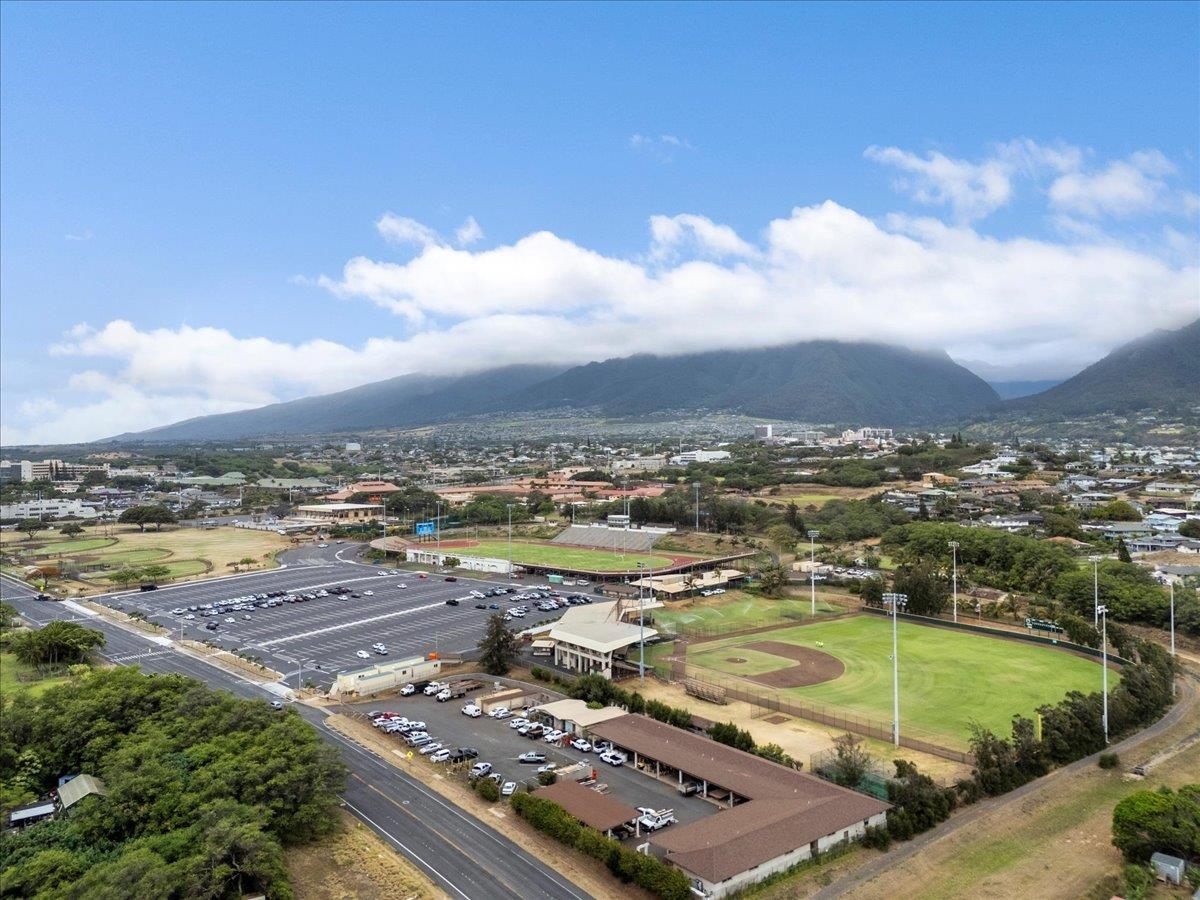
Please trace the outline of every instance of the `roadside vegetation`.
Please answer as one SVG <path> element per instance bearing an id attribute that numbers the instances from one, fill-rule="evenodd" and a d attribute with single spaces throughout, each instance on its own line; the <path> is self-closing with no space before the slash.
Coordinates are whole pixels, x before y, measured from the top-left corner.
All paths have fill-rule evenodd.
<path id="1" fill-rule="evenodd" d="M 261 892 L 274 899 L 294 896 L 283 859 L 283 847 L 309 843 L 334 829 L 337 796 L 344 784 L 344 768 L 312 728 L 295 714 L 275 712 L 265 703 L 243 700 L 177 675 L 142 676 L 135 668 L 97 671 L 69 685 L 5 703 L 0 720 L 0 796 L 5 806 L 39 797 L 55 787 L 60 776 L 87 773 L 101 777 L 108 795 L 88 797 L 67 816 L 0 839 L 0 866 L 5 872 L 6 897 L 225 897 Z"/>

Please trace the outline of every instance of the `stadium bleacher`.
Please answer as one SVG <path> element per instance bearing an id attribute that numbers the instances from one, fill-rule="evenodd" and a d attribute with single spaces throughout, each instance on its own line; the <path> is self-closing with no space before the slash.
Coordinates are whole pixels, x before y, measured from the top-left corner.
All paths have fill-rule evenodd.
<path id="1" fill-rule="evenodd" d="M 582 547 L 629 552 L 649 552 L 663 535 L 663 531 L 635 529 L 613 528 L 603 525 L 576 525 L 568 527 L 552 539 L 553 543 Z"/>

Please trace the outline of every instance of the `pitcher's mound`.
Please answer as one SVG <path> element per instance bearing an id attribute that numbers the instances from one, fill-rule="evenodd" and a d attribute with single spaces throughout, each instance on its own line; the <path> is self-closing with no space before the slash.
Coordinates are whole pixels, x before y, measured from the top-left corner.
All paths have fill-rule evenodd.
<path id="1" fill-rule="evenodd" d="M 840 659 L 822 651 L 775 641 L 761 641 L 745 645 L 749 649 L 755 650 L 795 661 L 796 665 L 748 677 L 752 681 L 773 688 L 801 687 L 826 682 L 840 677 L 844 672 L 844 665 Z"/>
<path id="2" fill-rule="evenodd" d="M 726 662 L 734 664 L 741 664 L 747 662 L 747 658 L 735 657 L 729 657 L 731 658 L 726 658 Z"/>

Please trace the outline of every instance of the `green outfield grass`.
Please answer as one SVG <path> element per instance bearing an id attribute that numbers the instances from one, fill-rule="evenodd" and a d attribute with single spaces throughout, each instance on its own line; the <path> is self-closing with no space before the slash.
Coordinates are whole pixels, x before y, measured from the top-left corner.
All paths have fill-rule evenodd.
<path id="1" fill-rule="evenodd" d="M 699 598 L 691 604 L 670 603 L 669 608 L 655 611 L 655 621 L 671 627 L 684 626 L 731 631 L 777 622 L 781 624 L 811 618 L 811 600 L 790 598 L 773 599 L 737 590 L 731 590 L 724 595 L 710 598 Z M 837 607 L 827 604 L 818 593 L 817 614 L 842 611 Z"/>
<path id="2" fill-rule="evenodd" d="M 35 670 L 19 662 L 14 654 L 0 651 L 0 695 L 8 699 L 20 691 L 26 691 L 35 696 L 55 686 L 67 683 L 70 679 L 65 675 L 42 678 L 38 677 Z"/>
<path id="3" fill-rule="evenodd" d="M 1032 715 L 1039 705 L 1056 703 L 1071 689 L 1087 693 L 1100 690 L 1102 674 L 1098 663 L 1048 647 L 903 622 L 899 624 L 901 705 L 901 721 L 918 736 L 941 736 L 949 743 L 965 747 L 972 720 L 1006 737 L 1014 714 Z M 741 645 L 769 639 L 822 650 L 839 658 L 847 669 L 842 677 L 822 684 L 776 690 L 781 697 L 792 696 L 888 723 L 892 717 L 891 623 L 886 619 L 865 615 L 693 645 L 687 662 L 725 674 L 770 671 L 758 668 L 758 653 L 742 649 Z M 753 655 L 753 664 L 734 664 L 725 660 Z M 1119 674 L 1109 671 L 1110 691 L 1119 680 Z M 776 669 L 795 664 L 780 657 Z"/>
<path id="4" fill-rule="evenodd" d="M 542 566 L 560 566 L 564 568 L 609 572 L 634 572 L 639 562 L 648 564 L 655 568 L 672 565 L 671 557 L 659 555 L 647 555 L 630 552 L 624 556 L 617 552 L 588 548 L 581 548 L 549 543 L 539 543 L 513 540 L 512 545 L 512 558 L 516 564 L 527 563 Z M 443 549 L 443 553 L 467 556 L 477 556 L 504 559 L 508 558 L 509 546 L 507 540 L 481 541 L 469 547 Z"/>
<path id="5" fill-rule="evenodd" d="M 117 538 L 84 538 L 61 541 L 41 546 L 29 551 L 30 555 L 36 557 L 54 556 L 60 554 L 68 554 L 96 550 L 117 544 Z"/>
<path id="6" fill-rule="evenodd" d="M 121 550 L 109 553 L 102 553 L 87 557 L 89 561 L 114 567 L 125 566 L 141 566 L 169 558 L 172 554 L 168 550 L 160 548 L 146 548 L 142 549 Z"/>

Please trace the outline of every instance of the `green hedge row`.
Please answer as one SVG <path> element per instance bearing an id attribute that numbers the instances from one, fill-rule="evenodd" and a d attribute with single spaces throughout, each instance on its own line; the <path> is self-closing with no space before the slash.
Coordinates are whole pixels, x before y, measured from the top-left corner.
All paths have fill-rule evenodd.
<path id="1" fill-rule="evenodd" d="M 510 800 L 513 810 L 537 829 L 562 843 L 605 863 L 610 872 L 623 882 L 635 884 L 665 900 L 687 900 L 690 896 L 690 882 L 682 872 L 654 857 L 628 849 L 596 830 L 582 825 L 555 802 L 524 793 L 516 793 Z"/>

